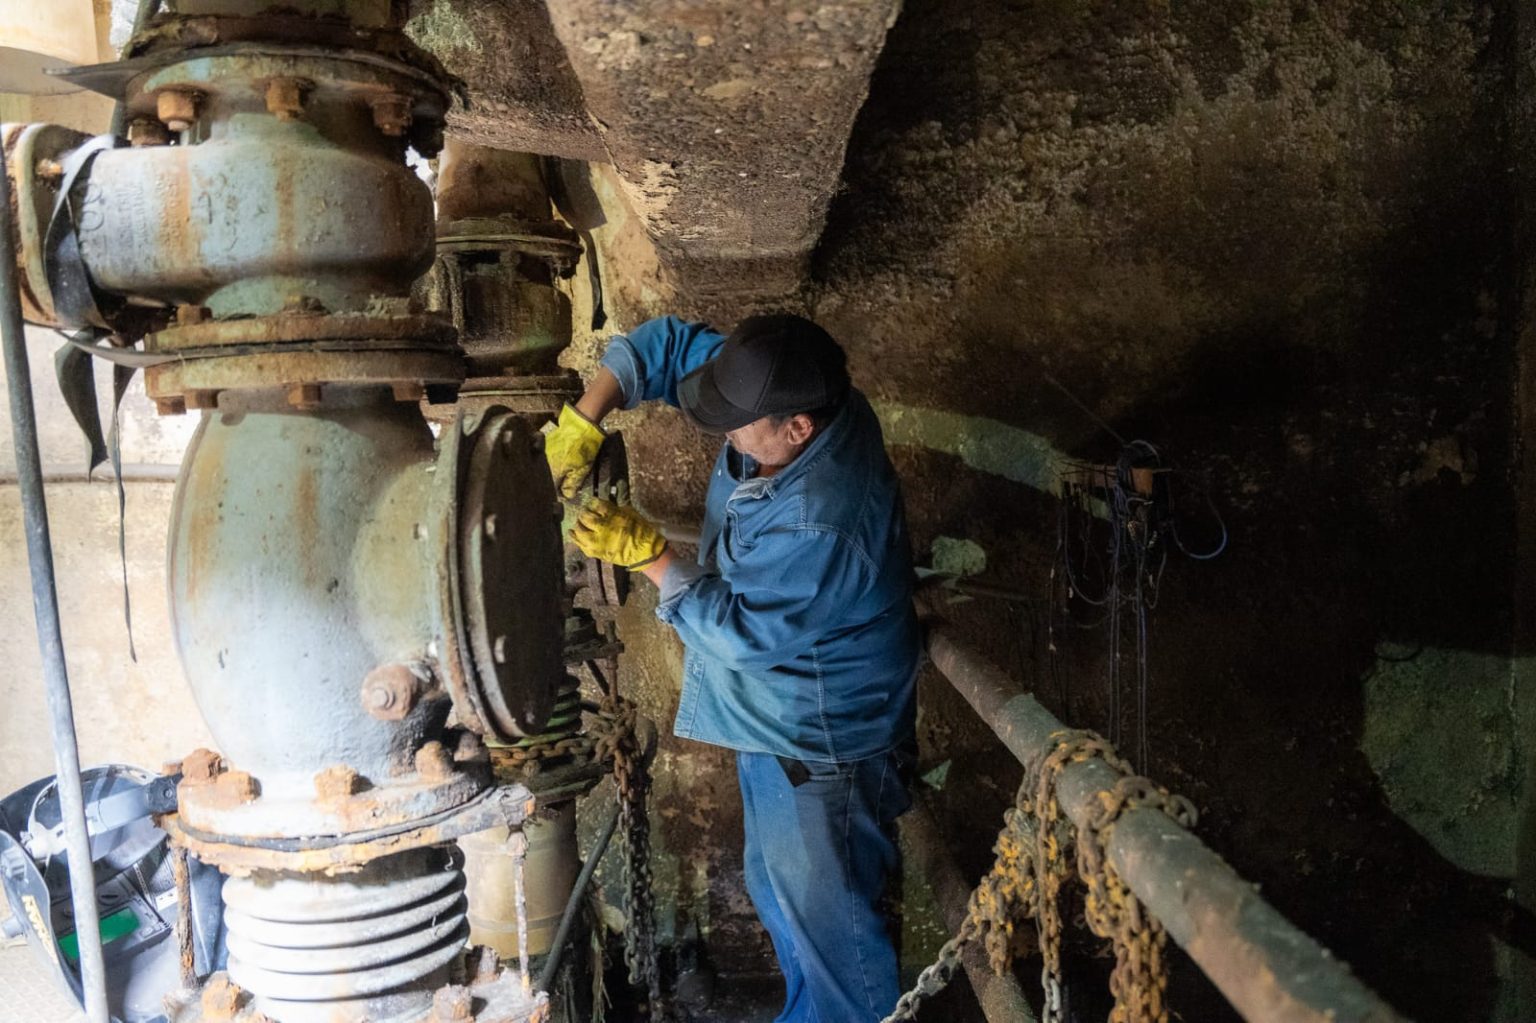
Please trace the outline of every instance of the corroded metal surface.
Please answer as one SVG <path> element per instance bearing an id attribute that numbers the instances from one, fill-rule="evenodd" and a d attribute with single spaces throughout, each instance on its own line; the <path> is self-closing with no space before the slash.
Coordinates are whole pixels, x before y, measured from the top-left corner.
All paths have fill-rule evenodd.
<path id="1" fill-rule="evenodd" d="M 433 589 L 437 595 L 443 640 L 434 656 L 454 702 L 456 721 L 495 740 L 509 741 L 538 731 L 547 717 L 563 673 L 559 527 L 552 483 L 534 436 L 519 418 L 494 407 L 477 416 L 461 417 L 440 436 L 437 499 L 431 519 L 437 565 Z"/>
<path id="2" fill-rule="evenodd" d="M 535 811 L 535 799 L 522 785 L 503 785 L 487 790 L 466 805 L 410 826 L 373 833 L 359 833 L 327 839 L 258 839 L 234 840 L 232 836 L 211 835 L 199 832 L 175 813 L 161 818 L 161 825 L 176 843 L 230 876 L 243 876 L 259 870 L 277 870 L 318 875 L 347 873 L 380 858 L 409 850 L 449 843 L 466 834 L 503 826 L 518 826 Z"/>
<path id="3" fill-rule="evenodd" d="M 423 351 L 413 347 L 354 346 L 343 350 L 325 350 L 321 345 L 305 344 L 285 349 L 270 345 L 224 352 L 217 358 L 187 358 L 145 368 L 146 391 L 153 400 L 173 402 L 180 400 L 188 407 L 219 407 L 220 395 L 232 391 L 249 391 L 307 385 L 323 388 L 335 384 L 366 384 L 390 388 L 429 385 L 453 385 L 463 378 L 463 360 L 455 351 Z"/>
<path id="4" fill-rule="evenodd" d="M 13 183 L 13 198 L 18 214 L 15 220 L 19 291 L 23 317 L 30 322 L 49 324 L 58 322 L 44 264 L 44 234 L 58 196 L 64 154 L 86 141 L 86 134 L 55 125 L 0 125 L 0 146 L 4 152 L 4 171 Z"/>
<path id="5" fill-rule="evenodd" d="M 408 341 L 425 346 L 451 347 L 454 341 L 453 325 L 439 316 L 403 311 L 395 315 L 290 313 L 230 320 L 209 319 L 168 327 L 145 338 L 147 351 L 185 353 L 195 349 L 287 343 L 345 341 L 369 342 Z"/>

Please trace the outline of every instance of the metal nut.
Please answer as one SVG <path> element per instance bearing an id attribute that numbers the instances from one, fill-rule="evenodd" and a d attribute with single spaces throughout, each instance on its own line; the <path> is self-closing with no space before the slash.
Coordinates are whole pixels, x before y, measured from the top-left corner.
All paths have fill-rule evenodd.
<path id="1" fill-rule="evenodd" d="M 170 131 L 178 133 L 187 131 L 196 120 L 197 112 L 198 94 L 189 90 L 172 89 L 160 92 L 156 98 L 158 117 Z"/>
<path id="2" fill-rule="evenodd" d="M 363 787 L 361 778 L 356 770 L 346 764 L 337 764 L 326 768 L 314 775 L 314 786 L 318 798 L 322 800 L 344 799 L 361 791 Z"/>
<path id="3" fill-rule="evenodd" d="M 452 758 L 440 742 L 434 740 L 426 743 L 415 753 L 414 762 L 417 771 L 426 781 L 445 781 L 453 776 L 454 771 Z"/>
<path id="4" fill-rule="evenodd" d="M 289 385 L 287 389 L 287 402 L 293 408 L 306 411 L 316 408 L 320 405 L 323 393 L 321 385 L 309 383 Z"/>
<path id="5" fill-rule="evenodd" d="M 181 761 L 184 782 L 192 784 L 204 784 L 214 782 L 225 769 L 223 758 L 218 753 L 199 747 Z"/>
<path id="6" fill-rule="evenodd" d="M 223 1021 L 232 1020 L 238 1011 L 243 991 L 229 979 L 226 973 L 221 971 L 212 975 L 205 984 L 201 998 L 201 1006 L 204 1020 Z"/>
<path id="7" fill-rule="evenodd" d="M 421 679 L 408 665 L 398 663 L 377 666 L 364 679 L 360 695 L 363 705 L 372 716 L 381 720 L 400 720 L 406 717 L 414 707 L 421 693 Z"/>
<path id="8" fill-rule="evenodd" d="M 127 134 L 131 146 L 138 147 L 169 144 L 171 136 L 165 125 L 159 121 L 147 118 L 135 118 L 129 125 Z"/>
<path id="9" fill-rule="evenodd" d="M 310 86 L 309 82 L 301 79 L 286 77 L 278 77 L 270 80 L 266 88 L 265 99 L 267 110 L 282 121 L 293 121 L 303 112 L 305 94 Z"/>
<path id="10" fill-rule="evenodd" d="M 462 1023 L 473 1019 L 473 998 L 468 987 L 461 985 L 449 985 L 437 990 L 433 998 L 432 1023 Z"/>
<path id="11" fill-rule="evenodd" d="M 375 126 L 387 136 L 398 137 L 403 135 L 411 122 L 412 116 L 411 110 L 412 102 L 409 97 L 396 93 L 389 93 L 374 100 L 371 104 Z"/>
<path id="12" fill-rule="evenodd" d="M 471 762 L 485 759 L 487 755 L 487 750 L 481 738 L 473 732 L 465 731 L 460 734 L 454 754 L 455 763 Z"/>
<path id="13" fill-rule="evenodd" d="M 156 410 L 159 415 L 184 415 L 187 409 L 185 399 L 181 396 L 158 397 L 154 399 Z"/>
<path id="14" fill-rule="evenodd" d="M 220 775 L 215 782 L 215 789 L 219 802 L 226 805 L 250 803 L 259 797 L 259 786 L 255 778 L 246 771 L 236 770 L 229 770 Z"/>

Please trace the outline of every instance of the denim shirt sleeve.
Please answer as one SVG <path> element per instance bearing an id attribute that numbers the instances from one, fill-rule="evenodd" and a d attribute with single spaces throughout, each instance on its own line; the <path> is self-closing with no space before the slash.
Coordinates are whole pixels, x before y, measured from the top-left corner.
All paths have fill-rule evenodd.
<path id="1" fill-rule="evenodd" d="M 601 360 L 601 365 L 613 372 L 624 396 L 624 409 L 631 409 L 648 400 L 663 400 L 676 407 L 678 403 L 676 388 L 680 379 L 715 356 L 724 340 L 723 336 L 701 323 L 689 323 L 673 315 L 649 320 L 626 335 L 614 336 Z"/>
<path id="2" fill-rule="evenodd" d="M 800 527 L 767 532 L 760 537 L 752 550 L 735 561 L 729 582 L 714 573 L 685 571 L 675 580 L 669 577 L 668 596 L 657 609 L 656 616 L 674 627 L 684 644 L 737 671 L 761 671 L 783 664 L 808 650 L 824 632 L 825 625 L 867 588 L 874 576 L 873 565 L 855 545 L 831 529 Z"/>

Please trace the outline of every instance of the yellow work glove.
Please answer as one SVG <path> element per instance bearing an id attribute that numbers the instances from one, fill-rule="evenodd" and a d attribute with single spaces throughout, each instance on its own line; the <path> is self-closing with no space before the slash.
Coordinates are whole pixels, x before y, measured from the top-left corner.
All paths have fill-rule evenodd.
<path id="1" fill-rule="evenodd" d="M 589 473 L 606 434 L 569 404 L 564 404 L 555 428 L 545 436 L 544 451 L 559 494 L 567 500 L 575 498 L 582 483 Z"/>
<path id="2" fill-rule="evenodd" d="M 653 562 L 667 550 L 667 542 L 657 527 L 629 505 L 615 503 L 601 499 L 593 499 L 583 508 L 571 533 L 572 542 L 586 555 L 628 569 L 638 569 Z"/>

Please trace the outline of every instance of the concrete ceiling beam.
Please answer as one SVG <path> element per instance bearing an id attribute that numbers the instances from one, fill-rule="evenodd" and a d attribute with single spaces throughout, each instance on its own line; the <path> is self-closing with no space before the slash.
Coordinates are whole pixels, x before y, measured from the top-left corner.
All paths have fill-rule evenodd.
<path id="1" fill-rule="evenodd" d="M 683 0 L 565 0 L 547 5 L 436 0 L 413 21 L 414 34 L 470 85 L 470 111 L 450 118 L 451 128 L 482 144 L 613 162 L 681 295 L 700 307 L 774 301 L 798 286 L 837 184 L 855 117 L 867 94 L 870 75 L 899 7 L 897 0 L 834 3 L 765 0 L 750 4 L 705 4 Z"/>

